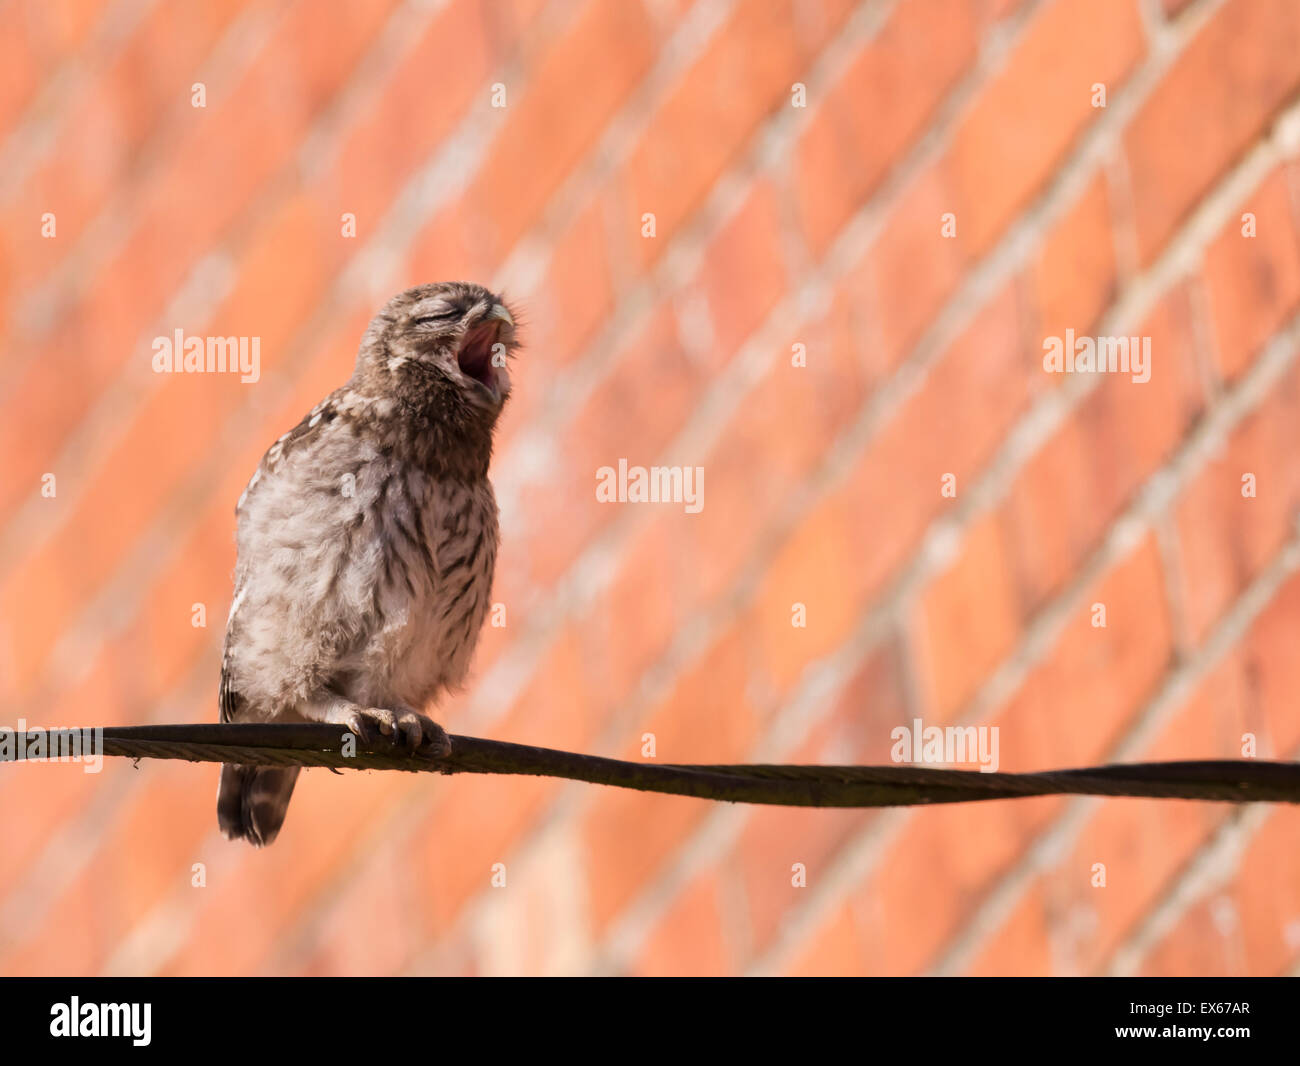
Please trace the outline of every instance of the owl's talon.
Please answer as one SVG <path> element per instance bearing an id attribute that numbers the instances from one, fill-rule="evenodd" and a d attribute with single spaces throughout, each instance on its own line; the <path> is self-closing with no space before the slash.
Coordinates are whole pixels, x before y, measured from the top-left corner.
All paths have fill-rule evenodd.
<path id="1" fill-rule="evenodd" d="M 450 749 L 444 729 L 426 716 L 411 711 L 400 720 L 405 732 L 406 745 L 411 752 L 421 752 L 432 755 L 445 755 Z"/>
<path id="2" fill-rule="evenodd" d="M 445 756 L 450 750 L 450 743 L 444 729 L 429 718 L 410 709 L 364 708 L 339 701 L 324 707 L 316 715 L 309 712 L 309 717 L 341 725 L 357 737 L 364 746 L 372 746 L 381 736 L 395 747 L 401 747 L 412 753 L 419 752 L 435 756 Z"/>
<path id="3" fill-rule="evenodd" d="M 434 757 L 444 758 L 451 754 L 452 746 L 449 736 L 441 726 L 430 721 L 424 735 L 424 746 L 427 753 Z"/>
<path id="4" fill-rule="evenodd" d="M 419 742 L 412 750 L 417 751 L 426 756 L 438 758 L 447 756 L 451 750 L 451 746 L 449 738 L 443 727 L 425 716 L 420 716 L 420 729 Z"/>
<path id="5" fill-rule="evenodd" d="M 347 730 L 357 737 L 363 746 L 368 746 L 372 740 L 371 731 L 364 716 L 359 713 L 352 713 L 345 718 L 344 724 Z"/>
<path id="6" fill-rule="evenodd" d="M 399 718 L 397 731 L 394 739 L 396 743 L 403 745 L 410 751 L 418 750 L 421 744 L 423 730 L 420 716 L 412 713 L 408 713 Z"/>

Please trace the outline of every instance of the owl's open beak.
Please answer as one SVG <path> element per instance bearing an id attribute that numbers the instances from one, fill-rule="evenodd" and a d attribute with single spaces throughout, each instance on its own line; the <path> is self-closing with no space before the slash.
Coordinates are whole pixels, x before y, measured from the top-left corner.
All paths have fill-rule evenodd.
<path id="1" fill-rule="evenodd" d="M 463 339 L 457 355 L 460 371 L 485 387 L 499 400 L 501 394 L 502 377 L 493 361 L 504 333 L 508 342 L 514 323 L 512 317 L 504 305 L 495 304 L 484 318 L 469 330 Z"/>

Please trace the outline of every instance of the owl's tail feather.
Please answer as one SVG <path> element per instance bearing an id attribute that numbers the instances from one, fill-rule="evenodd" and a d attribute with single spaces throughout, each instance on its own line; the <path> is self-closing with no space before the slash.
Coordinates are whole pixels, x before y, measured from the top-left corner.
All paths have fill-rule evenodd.
<path id="1" fill-rule="evenodd" d="M 232 840 L 242 838 L 259 847 L 268 845 L 274 841 L 283 823 L 300 767 L 274 768 L 225 764 L 221 769 L 217 809 L 219 826 L 226 837 Z"/>

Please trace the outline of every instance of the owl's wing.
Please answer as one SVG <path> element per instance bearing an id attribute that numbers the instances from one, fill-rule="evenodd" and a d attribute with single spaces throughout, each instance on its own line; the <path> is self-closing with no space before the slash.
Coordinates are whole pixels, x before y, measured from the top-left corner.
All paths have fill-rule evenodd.
<path id="1" fill-rule="evenodd" d="M 274 478 L 276 470 L 290 451 L 309 443 L 317 437 L 323 427 L 331 423 L 339 414 L 339 403 L 343 390 L 339 389 L 319 403 L 294 427 L 278 439 L 266 452 L 236 504 L 236 517 L 241 517 L 246 505 L 265 484 Z M 237 615 L 244 598 L 247 577 L 242 568 L 237 568 L 235 592 L 228 620 L 223 648 L 218 702 L 221 723 L 236 721 L 245 701 L 234 688 L 231 669 L 235 627 L 240 624 Z"/>
<path id="2" fill-rule="evenodd" d="M 295 426 L 283 435 L 267 450 L 236 504 L 236 515 L 239 516 L 260 485 L 271 479 L 286 455 L 304 445 L 311 443 L 339 414 L 341 401 L 347 386 L 332 393 L 319 403 Z"/>

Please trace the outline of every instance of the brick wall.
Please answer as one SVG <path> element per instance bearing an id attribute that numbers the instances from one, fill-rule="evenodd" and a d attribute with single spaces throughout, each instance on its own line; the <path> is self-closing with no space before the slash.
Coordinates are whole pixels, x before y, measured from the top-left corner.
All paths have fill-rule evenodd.
<path id="1" fill-rule="evenodd" d="M 219 646 L 234 560 L 232 504 L 264 448 L 347 375 L 363 323 L 393 290 L 456 276 L 499 286 L 527 312 L 526 343 L 493 468 L 506 530 L 496 587 L 508 624 L 485 632 L 470 686 L 438 715 L 454 731 L 639 759 L 648 732 L 662 761 L 888 762 L 894 727 L 913 722 L 998 726 L 1002 770 L 1033 770 L 1114 760 L 1239 757 L 1248 734 L 1262 757 L 1296 756 L 1300 363 L 1300 7 L 1290 0 L 393 0 L 274 2 L 29 1 L 11 6 L 0 42 L 0 704 L 6 724 L 71 725 L 214 720 Z M 814 811 L 734 807 L 540 780 L 304 774 L 282 837 L 264 853 L 223 841 L 214 827 L 215 767 L 115 761 L 94 777 L 71 765 L 11 765 L 0 770 L 0 965 L 3 973 L 1280 974 L 1300 967 L 1300 815 L 1288 808 L 1054 798 L 915 811 Z M 261 337 L 262 379 L 153 374 L 150 343 L 175 331 Z M 597 503 L 594 472 L 618 461 L 705 467 L 705 508 Z M 1043 341 L 1065 333 L 1151 338 L 1151 377 L 1044 372 Z"/>

